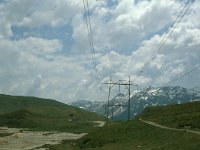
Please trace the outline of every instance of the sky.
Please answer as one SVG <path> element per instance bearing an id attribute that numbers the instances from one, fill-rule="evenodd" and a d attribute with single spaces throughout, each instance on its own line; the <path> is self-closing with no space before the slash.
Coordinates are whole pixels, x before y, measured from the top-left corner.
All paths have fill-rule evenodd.
<path id="1" fill-rule="evenodd" d="M 88 32 L 85 20 L 83 0 L 0 0 L 0 93 L 13 95 L 34 96 L 54 99 L 66 103 L 73 101 L 82 99 L 99 101 L 103 101 L 107 99 L 108 89 L 107 85 L 100 86 L 112 76 L 113 81 L 122 80 L 127 80 L 129 76 L 134 83 L 139 85 L 139 89 L 149 86 L 162 86 L 194 68 L 200 66 L 200 0 L 195 1 L 191 0 L 192 5 L 181 21 L 176 27 L 173 32 L 159 52 L 144 66 L 143 65 L 151 56 L 158 47 L 160 43 L 172 29 L 171 28 L 180 12 L 187 2 L 186 0 L 88 0 L 89 8 L 89 15 L 92 29 L 95 58 L 93 60 L 88 38 Z M 200 82 L 200 68 L 185 77 L 170 84 L 171 85 L 178 85 L 189 88 L 199 86 Z M 93 61 L 96 62 L 94 66 Z"/>

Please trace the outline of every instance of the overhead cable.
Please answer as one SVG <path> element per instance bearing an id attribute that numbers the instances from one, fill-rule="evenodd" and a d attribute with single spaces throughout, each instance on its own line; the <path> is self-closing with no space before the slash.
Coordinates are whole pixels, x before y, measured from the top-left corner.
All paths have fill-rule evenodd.
<path id="1" fill-rule="evenodd" d="M 141 73 L 143 73 L 143 69 L 149 62 L 153 60 L 153 59 L 163 47 L 169 38 L 175 30 L 177 26 L 182 20 L 190 8 L 194 1 L 194 0 L 192 2 L 189 0 L 187 2 L 181 10 L 176 19 L 174 23 L 170 29 L 171 31 L 163 37 L 157 48 L 156 48 L 152 54 L 145 62 L 140 69 L 141 69 L 140 72 Z"/>
<path id="2" fill-rule="evenodd" d="M 196 67 L 182 75 L 164 84 L 164 86 L 174 82 L 186 76 L 200 68 L 200 65 Z"/>
<path id="3" fill-rule="evenodd" d="M 88 36 L 90 46 L 92 57 L 93 66 L 96 74 L 96 78 L 97 78 L 97 74 L 98 74 L 96 67 L 96 59 L 94 45 L 93 39 L 93 35 L 91 23 L 90 19 L 89 6 L 88 0 L 83 0 L 84 11 L 85 21 L 87 26 Z"/>

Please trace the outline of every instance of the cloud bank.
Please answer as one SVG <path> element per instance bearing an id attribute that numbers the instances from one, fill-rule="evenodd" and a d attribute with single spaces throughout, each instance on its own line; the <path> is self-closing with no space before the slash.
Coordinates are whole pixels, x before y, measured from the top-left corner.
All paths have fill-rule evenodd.
<path id="1" fill-rule="evenodd" d="M 101 83 L 108 80 L 111 75 L 113 80 L 126 79 L 130 76 L 132 80 L 142 88 L 146 86 L 161 86 L 171 80 L 200 65 L 200 21 L 200 16 L 198 12 L 200 8 L 200 1 L 195 1 L 181 22 L 176 28 L 163 47 L 153 59 L 142 69 L 144 73 L 140 74 L 139 72 L 143 64 L 152 54 L 159 45 L 160 42 L 169 31 L 180 11 L 187 1 L 173 0 L 166 1 L 148 0 L 137 1 L 135 0 L 125 0 L 119 1 L 89 0 L 90 16 L 92 29 L 93 33 L 97 74 L 94 69 L 88 39 L 88 34 L 84 16 L 82 1 L 66 0 L 34 0 L 30 1 L 24 0 L 4 0 L 0 2 L 0 62 L 0 93 L 19 95 L 25 95 L 56 99 L 66 103 L 77 99 L 106 100 L 107 89 L 105 86 L 101 92 L 99 89 Z M 200 77 L 200 71 L 198 70 L 172 84 L 173 85 L 179 85 L 191 88 L 199 85 Z"/>

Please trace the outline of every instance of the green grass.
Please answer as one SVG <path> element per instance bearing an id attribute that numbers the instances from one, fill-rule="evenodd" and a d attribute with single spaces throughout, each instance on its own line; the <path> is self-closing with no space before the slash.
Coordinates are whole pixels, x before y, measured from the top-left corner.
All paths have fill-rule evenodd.
<path id="1" fill-rule="evenodd" d="M 95 114 L 51 100 L 49 100 L 27 97 L 7 97 L 9 100 L 6 102 L 6 96 L 2 96 L 4 97 L 3 101 L 6 107 L 1 105 L 0 125 L 6 125 L 10 127 L 18 127 L 29 128 L 33 130 L 53 130 L 71 132 L 79 133 L 82 132 L 89 132 L 89 134 L 78 140 L 64 141 L 60 144 L 56 145 L 46 145 L 42 147 L 47 147 L 51 150 L 64 150 L 68 149 L 73 150 L 114 150 L 112 149 L 121 150 L 135 150 L 139 149 L 144 150 L 199 150 L 200 146 L 200 136 L 198 135 L 182 131 L 175 131 L 154 127 L 139 121 L 117 122 L 110 123 L 102 128 L 94 128 L 94 124 L 87 121 L 100 120 L 104 119 Z M 172 127 L 182 128 L 186 126 L 195 129 L 200 129 L 200 102 L 195 102 L 186 104 L 161 107 L 148 108 L 139 116 L 145 120 L 152 121 Z"/>
<path id="2" fill-rule="evenodd" d="M 89 132 L 94 128 L 95 124 L 89 121 L 103 120 L 104 118 L 94 113 L 90 112 L 71 106 L 52 100 L 36 98 L 34 97 L 24 97 L 0 95 L 0 126 L 4 126 L 22 128 L 28 128 L 32 130 L 43 130 L 47 131 L 51 130 L 71 132 L 77 133 L 84 132 Z"/>
<path id="3" fill-rule="evenodd" d="M 164 106 L 148 108 L 141 114 L 137 117 L 139 118 L 142 118 L 144 120 L 151 121 L 164 125 L 171 127 L 178 128 L 188 128 L 196 130 L 200 130 L 200 102 L 190 102 L 192 103 L 188 103 L 177 105 L 179 104 L 174 105 Z"/>
<path id="4" fill-rule="evenodd" d="M 34 107 L 49 106 L 66 107 L 70 108 L 72 107 L 65 104 L 55 101 L 56 100 L 45 99 L 33 97 L 16 96 L 12 96 L 1 94 L 0 95 L 0 114 L 3 114 L 11 112 L 27 107 Z"/>
<path id="5" fill-rule="evenodd" d="M 73 150 L 77 150 L 81 149 L 86 150 L 114 150 L 112 149 L 121 150 L 138 150 L 136 149 L 148 150 L 198 150 L 200 146 L 200 136 L 193 134 L 185 132 L 162 129 L 151 126 L 138 121 L 131 121 L 129 122 L 120 122 L 112 123 L 102 128 L 93 131 L 87 135 L 80 139 L 76 141 L 63 141 L 63 143 L 58 145 L 47 145 L 44 147 L 48 147 L 52 150 L 63 150 L 68 149 Z"/>

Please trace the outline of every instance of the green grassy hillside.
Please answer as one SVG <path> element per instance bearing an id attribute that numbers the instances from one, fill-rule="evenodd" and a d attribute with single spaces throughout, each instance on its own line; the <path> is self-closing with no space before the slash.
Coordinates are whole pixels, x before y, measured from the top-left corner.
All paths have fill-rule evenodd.
<path id="1" fill-rule="evenodd" d="M 90 129 L 94 127 L 94 123 L 89 121 L 103 120 L 103 118 L 94 113 L 88 112 L 84 110 L 71 106 L 52 100 L 38 98 L 32 97 L 10 96 L 4 95 L 0 95 L 0 126 L 16 127 L 23 128 L 28 128 L 36 130 L 54 130 L 63 131 L 78 132 L 82 132 L 82 131 L 86 132 L 90 131 Z"/>
<path id="2" fill-rule="evenodd" d="M 144 120 L 151 121 L 164 125 L 171 127 L 178 128 L 188 128 L 193 129 L 200 130 L 200 102 L 190 102 L 192 103 L 188 103 L 177 105 L 179 104 L 174 105 L 164 106 L 154 107 L 145 109 L 145 110 L 141 115 L 140 113 L 139 118 L 141 118 Z"/>
<path id="3" fill-rule="evenodd" d="M 135 150 L 139 149 L 146 150 L 198 150 L 200 146 L 200 136 L 190 133 L 177 131 L 173 131 L 164 129 L 157 128 L 141 122 L 137 121 L 130 121 L 128 122 L 116 122 L 95 130 L 90 133 L 82 138 L 76 141 L 64 141 L 62 144 L 51 146 L 46 145 L 45 147 L 49 147 L 52 150 L 63 150 L 68 149 L 73 150 L 77 150 L 81 149 L 86 150 L 114 150 L 112 149 L 121 150 Z"/>

